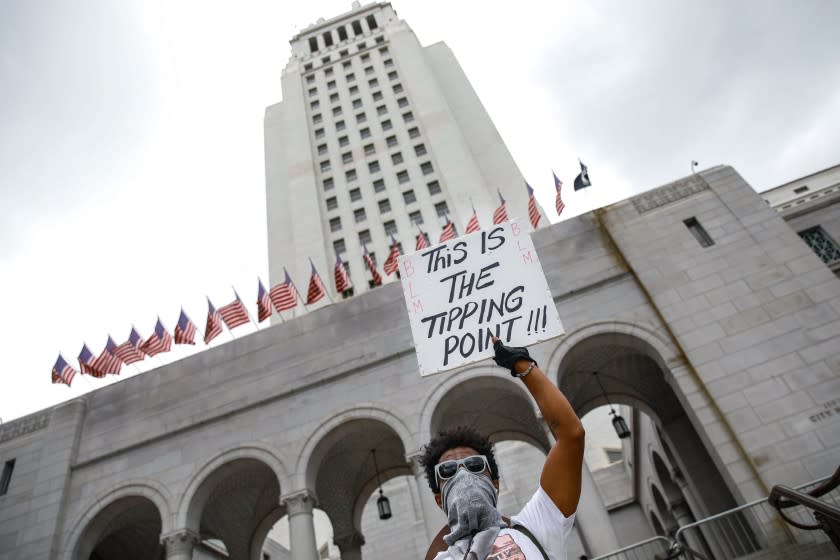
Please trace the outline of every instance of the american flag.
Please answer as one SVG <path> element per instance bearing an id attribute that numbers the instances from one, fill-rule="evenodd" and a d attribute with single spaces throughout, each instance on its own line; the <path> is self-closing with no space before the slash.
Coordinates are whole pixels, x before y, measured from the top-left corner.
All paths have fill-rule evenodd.
<path id="1" fill-rule="evenodd" d="M 231 330 L 236 327 L 240 326 L 249 322 L 250 320 L 247 310 L 235 290 L 234 289 L 235 298 L 232 302 L 219 308 L 219 313 L 226 326 Z"/>
<path id="2" fill-rule="evenodd" d="M 145 341 L 141 347 L 141 350 L 146 354 L 150 356 L 154 356 L 160 353 L 166 352 L 170 350 L 172 345 L 172 337 L 165 328 L 159 318 L 158 319 L 153 334 Z"/>
<path id="3" fill-rule="evenodd" d="M 109 336 L 104 349 L 91 365 L 98 371 L 105 373 L 119 374 L 122 363 L 113 353 L 117 346 L 109 334 Z"/>
<path id="4" fill-rule="evenodd" d="M 66 362 L 60 353 L 52 370 L 52 383 L 64 383 L 70 386 L 73 379 L 77 372 Z"/>
<path id="5" fill-rule="evenodd" d="M 418 224 L 419 233 L 416 238 L 416 245 L 415 250 L 421 250 L 429 247 L 429 245 L 427 237 L 425 233 L 422 229 Z"/>
<path id="6" fill-rule="evenodd" d="M 326 293 L 322 282 L 310 258 L 311 270 L 311 275 L 308 288 L 306 305 L 310 305 L 318 301 L 324 297 Z"/>
<path id="7" fill-rule="evenodd" d="M 561 180 L 558 178 L 554 172 L 552 171 L 556 190 L 556 196 L 555 203 L 556 211 L 558 216 L 561 214 L 565 207 L 561 197 L 561 189 L 563 184 Z"/>
<path id="8" fill-rule="evenodd" d="M 351 288 L 349 276 L 340 255 L 336 255 L 336 260 L 334 272 L 336 291 L 340 294 Z"/>
<path id="9" fill-rule="evenodd" d="M 277 285 L 271 288 L 269 294 L 271 300 L 277 312 L 295 308 L 297 304 L 298 296 L 297 291 L 286 269 L 284 267 L 285 278 L 284 282 Z"/>
<path id="10" fill-rule="evenodd" d="M 86 344 L 83 344 L 83 347 L 78 357 L 80 365 L 80 369 L 83 374 L 88 374 L 95 377 L 100 378 L 105 376 L 105 373 L 94 368 L 93 363 L 95 359 L 94 355 L 91 353 Z"/>
<path id="11" fill-rule="evenodd" d="M 185 310 L 181 309 L 179 319 L 174 330 L 174 340 L 175 344 L 195 344 L 195 336 L 197 332 L 197 328 L 184 311 Z"/>
<path id="12" fill-rule="evenodd" d="M 258 322 L 262 322 L 272 316 L 272 305 L 271 300 L 260 279 L 258 277 L 258 297 L 257 301 L 258 317 Z"/>
<path id="13" fill-rule="evenodd" d="M 391 238 L 391 243 L 389 255 L 383 265 L 383 269 L 386 274 L 390 275 L 397 271 L 398 267 L 398 258 L 401 254 L 398 242 L 397 242 L 392 233 Z"/>
<path id="14" fill-rule="evenodd" d="M 541 217 L 539 211 L 535 197 L 533 188 L 526 182 L 525 185 L 529 196 L 528 201 L 528 215 L 532 226 L 536 231 Z"/>
<path id="15" fill-rule="evenodd" d="M 456 234 L 454 224 L 449 218 L 446 214 L 446 223 L 443 229 L 440 237 L 439 242 L 440 243 L 456 238 Z"/>
<path id="16" fill-rule="evenodd" d="M 144 342 L 142 338 L 133 326 L 127 341 L 117 346 L 112 353 L 124 363 L 128 365 L 145 359 L 145 355 L 139 348 Z"/>
<path id="17" fill-rule="evenodd" d="M 370 272 L 372 277 L 372 281 L 374 286 L 378 286 L 382 284 L 382 280 L 381 276 L 378 272 L 372 258 L 370 256 L 367 249 L 366 244 L 362 246 L 364 249 L 363 257 L 364 261 Z M 419 239 L 418 242 L 419 245 Z"/>
<path id="18" fill-rule="evenodd" d="M 207 344 L 220 334 L 223 332 L 220 314 L 213 305 L 208 296 L 207 300 L 208 304 L 208 311 L 205 331 L 204 340 L 205 344 Z"/>
<path id="19" fill-rule="evenodd" d="M 506 209 L 506 202 L 499 190 L 498 192 L 500 201 L 500 205 L 496 209 L 493 214 L 493 224 L 499 224 L 503 222 L 508 220 Z"/>
<path id="20" fill-rule="evenodd" d="M 473 206 L 473 213 L 466 227 L 466 233 L 471 233 L 475 232 L 480 231 L 480 226 L 475 208 Z"/>

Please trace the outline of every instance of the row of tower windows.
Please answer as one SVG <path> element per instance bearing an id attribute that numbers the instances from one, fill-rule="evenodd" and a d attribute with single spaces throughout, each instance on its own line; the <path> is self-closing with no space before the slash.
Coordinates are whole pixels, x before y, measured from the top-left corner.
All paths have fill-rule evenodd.
<path id="1" fill-rule="evenodd" d="M 317 85 L 308 89 L 308 97 L 316 97 L 318 94 L 318 90 Z M 378 78 L 373 78 L 368 80 L 368 86 L 371 88 L 379 87 L 379 82 Z M 387 76 L 390 81 L 396 81 L 399 77 L 397 71 L 395 70 L 388 73 Z M 326 85 L 328 90 L 336 90 L 337 85 L 335 80 L 329 80 Z M 355 74 L 351 73 L 345 76 L 345 80 L 350 83 L 355 81 Z M 348 91 L 352 94 L 357 93 L 359 89 L 352 89 L 357 86 L 352 86 Z M 337 93 L 334 100 L 338 99 Z M 333 100 L 332 95 L 329 99 Z"/>
<path id="2" fill-rule="evenodd" d="M 434 204 L 435 210 L 437 217 L 442 218 L 446 216 L 449 210 L 446 201 L 440 201 Z M 377 201 L 379 213 L 383 216 L 391 212 L 392 208 L 388 198 Z M 416 210 L 409 213 L 409 219 L 412 224 L 422 225 L 424 221 L 421 210 Z M 337 216 L 329 219 L 330 232 L 342 231 L 342 224 L 341 217 Z M 358 208 L 354 210 L 354 219 L 355 223 L 360 223 L 366 221 L 367 217 L 365 208 Z M 392 220 L 383 223 L 386 235 L 397 234 L 396 223 Z M 412 189 L 403 193 L 404 201 L 407 205 L 416 202 L 416 195 Z M 369 230 L 364 230 L 364 232 L 360 232 L 360 242 L 370 242 L 369 236 Z M 336 208 L 338 204 L 334 196 L 328 199 L 328 207 Z M 358 188 L 351 190 L 351 200 L 353 200 L 353 191 L 357 191 L 355 200 L 361 200 L 361 195 Z"/>
<path id="3" fill-rule="evenodd" d="M 325 48 L 332 47 L 336 42 L 333 32 L 337 33 L 337 42 L 347 41 L 350 38 L 347 25 L 341 25 L 334 29 L 324 32 L 321 36 Z M 348 25 L 352 30 L 354 37 L 362 36 L 364 32 L 362 25 L 361 20 L 354 20 Z M 367 25 L 368 31 L 373 31 L 378 29 L 378 24 L 374 15 L 365 16 L 364 21 Z M 313 36 L 308 39 L 309 48 L 311 53 L 315 53 L 321 50 L 318 41 L 318 36 Z"/>

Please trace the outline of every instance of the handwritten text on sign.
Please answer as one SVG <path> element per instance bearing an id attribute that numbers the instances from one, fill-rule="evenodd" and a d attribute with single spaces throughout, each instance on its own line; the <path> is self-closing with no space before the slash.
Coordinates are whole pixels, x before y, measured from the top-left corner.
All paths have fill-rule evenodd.
<path id="1" fill-rule="evenodd" d="M 530 237 L 520 222 L 507 222 L 401 257 L 399 263 L 403 287 L 421 374 L 426 375 L 447 370 L 492 356 L 492 337 L 497 336 L 507 345 L 525 346 L 563 334 L 563 329 Z"/>

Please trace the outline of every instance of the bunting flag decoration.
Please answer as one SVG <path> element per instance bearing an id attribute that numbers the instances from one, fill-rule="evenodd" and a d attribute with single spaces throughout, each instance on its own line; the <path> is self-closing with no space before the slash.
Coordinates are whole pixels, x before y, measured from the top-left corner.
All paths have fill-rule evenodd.
<path id="1" fill-rule="evenodd" d="M 258 297 L 257 301 L 258 317 L 258 322 L 262 322 L 272 316 L 272 303 L 269 294 L 265 289 L 260 279 L 258 277 Z"/>
<path id="2" fill-rule="evenodd" d="M 397 271 L 398 267 L 398 258 L 401 253 L 398 242 L 391 233 L 391 243 L 389 255 L 383 265 L 383 269 L 386 274 L 390 275 Z"/>
<path id="3" fill-rule="evenodd" d="M 475 209 L 473 205 L 473 213 L 466 227 L 466 233 L 471 233 L 476 232 L 481 230 L 480 226 Z"/>
<path id="4" fill-rule="evenodd" d="M 555 206 L 558 217 L 561 214 L 565 207 L 565 205 L 562 200 L 561 195 L 562 182 L 556 175 L 552 170 L 556 191 Z"/>
<path id="5" fill-rule="evenodd" d="M 575 178 L 574 185 L 574 190 L 577 191 L 586 187 L 591 186 L 591 182 L 588 173 L 588 168 L 579 159 L 579 164 L 581 169 L 581 173 Z"/>
<path id="6" fill-rule="evenodd" d="M 526 181 L 525 184 L 528 194 L 528 215 L 532 226 L 536 231 L 541 217 L 539 211 L 535 197 L 533 188 Z"/>
<path id="7" fill-rule="evenodd" d="M 363 259 L 371 274 L 373 286 L 378 286 L 382 284 L 382 279 L 376 268 L 375 264 L 368 251 L 365 244 L 363 244 Z M 420 242 L 418 238 L 418 245 Z"/>
<path id="8" fill-rule="evenodd" d="M 455 229 L 454 224 L 449 218 L 447 213 L 446 216 L 446 223 L 442 231 L 439 241 L 439 244 L 452 239 L 455 239 L 457 235 Z"/>
<path id="9" fill-rule="evenodd" d="M 60 353 L 52 369 L 52 384 L 63 383 L 70 386 L 74 377 L 78 372 L 68 364 Z"/>
<path id="10" fill-rule="evenodd" d="M 208 311 L 205 331 L 204 340 L 205 344 L 207 344 L 220 334 L 223 332 L 220 314 L 213 305 L 208 296 L 207 300 L 208 304 Z"/>
<path id="11" fill-rule="evenodd" d="M 109 334 L 105 347 L 98 357 L 95 358 L 92 364 L 93 368 L 103 373 L 107 374 L 109 373 L 118 375 L 121 369 L 122 363 L 113 353 L 117 346 Z"/>
<path id="12" fill-rule="evenodd" d="M 493 224 L 498 224 L 508 220 L 508 216 L 506 210 L 506 202 L 499 191 L 497 191 L 499 196 L 500 204 L 496 209 L 493 214 Z"/>
<path id="13" fill-rule="evenodd" d="M 174 330 L 174 344 L 186 344 L 195 345 L 195 336 L 197 332 L 197 328 L 187 315 L 182 308 L 179 317 L 178 321 Z"/>
<path id="14" fill-rule="evenodd" d="M 336 292 L 340 294 L 350 289 L 351 285 L 349 275 L 341 258 L 337 253 L 334 273 Z"/>
<path id="15" fill-rule="evenodd" d="M 106 373 L 101 372 L 94 368 L 93 363 L 95 358 L 88 348 L 86 344 L 83 343 L 83 347 L 78 357 L 81 372 L 98 378 L 104 377 Z"/>
<path id="16" fill-rule="evenodd" d="M 416 245 L 415 250 L 421 250 L 429 247 L 428 239 L 426 233 L 422 229 L 419 224 L 417 224 L 419 232 L 416 238 Z"/>
<path id="17" fill-rule="evenodd" d="M 125 364 L 128 365 L 145 359 L 145 355 L 139 348 L 144 342 L 142 338 L 134 327 L 132 327 L 128 340 L 115 348 L 112 353 Z"/>
<path id="18" fill-rule="evenodd" d="M 311 275 L 308 288 L 306 304 L 310 305 L 318 301 L 324 297 L 326 293 L 322 282 L 310 258 L 311 270 Z"/>
<path id="19" fill-rule="evenodd" d="M 226 326 L 231 330 L 236 327 L 240 326 L 249 322 L 250 318 L 246 309 L 243 303 L 234 289 L 235 297 L 234 301 L 219 308 L 218 312 Z"/>
<path id="20" fill-rule="evenodd" d="M 172 345 L 172 337 L 165 328 L 159 318 L 158 319 L 153 333 L 141 346 L 141 350 L 150 357 L 170 350 Z"/>
<path id="21" fill-rule="evenodd" d="M 284 267 L 285 281 L 271 288 L 269 294 L 272 303 L 277 312 L 292 309 L 296 307 L 298 299 L 297 291 L 288 272 Z"/>

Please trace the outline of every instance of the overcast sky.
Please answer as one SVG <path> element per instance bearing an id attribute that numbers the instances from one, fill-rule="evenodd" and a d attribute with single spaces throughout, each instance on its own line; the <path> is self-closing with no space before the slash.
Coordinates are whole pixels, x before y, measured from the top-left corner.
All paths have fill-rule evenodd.
<path id="1" fill-rule="evenodd" d="M 98 354 L 110 332 L 121 343 L 133 323 L 148 336 L 158 314 L 171 330 L 182 304 L 203 329 L 207 295 L 219 306 L 231 300 L 234 285 L 253 311 L 257 276 L 267 277 L 262 118 L 265 107 L 280 100 L 280 72 L 289 59 L 289 37 L 320 17 L 331 17 L 350 9 L 350 0 L 207 2 L 2 0 L 0 4 L 0 270 L 3 304 L 0 416 L 6 421 L 138 373 L 133 367 L 107 380 L 77 377 L 72 388 L 50 384 L 50 370 L 59 350 L 73 365 L 83 340 Z M 407 0 L 393 4 L 424 44 L 444 40 L 454 52 L 537 195 L 553 216 L 551 168 L 570 186 L 579 156 L 589 166 L 593 187 L 576 195 L 567 189 L 565 218 L 687 175 L 693 158 L 703 167 L 731 163 L 759 191 L 839 162 L 840 147 L 840 3 L 832 1 L 574 2 L 521 1 L 497 4 L 477 1 Z M 180 349 L 140 364 L 139 372 L 196 351 Z M 213 344 L 230 341 L 226 333 Z"/>

